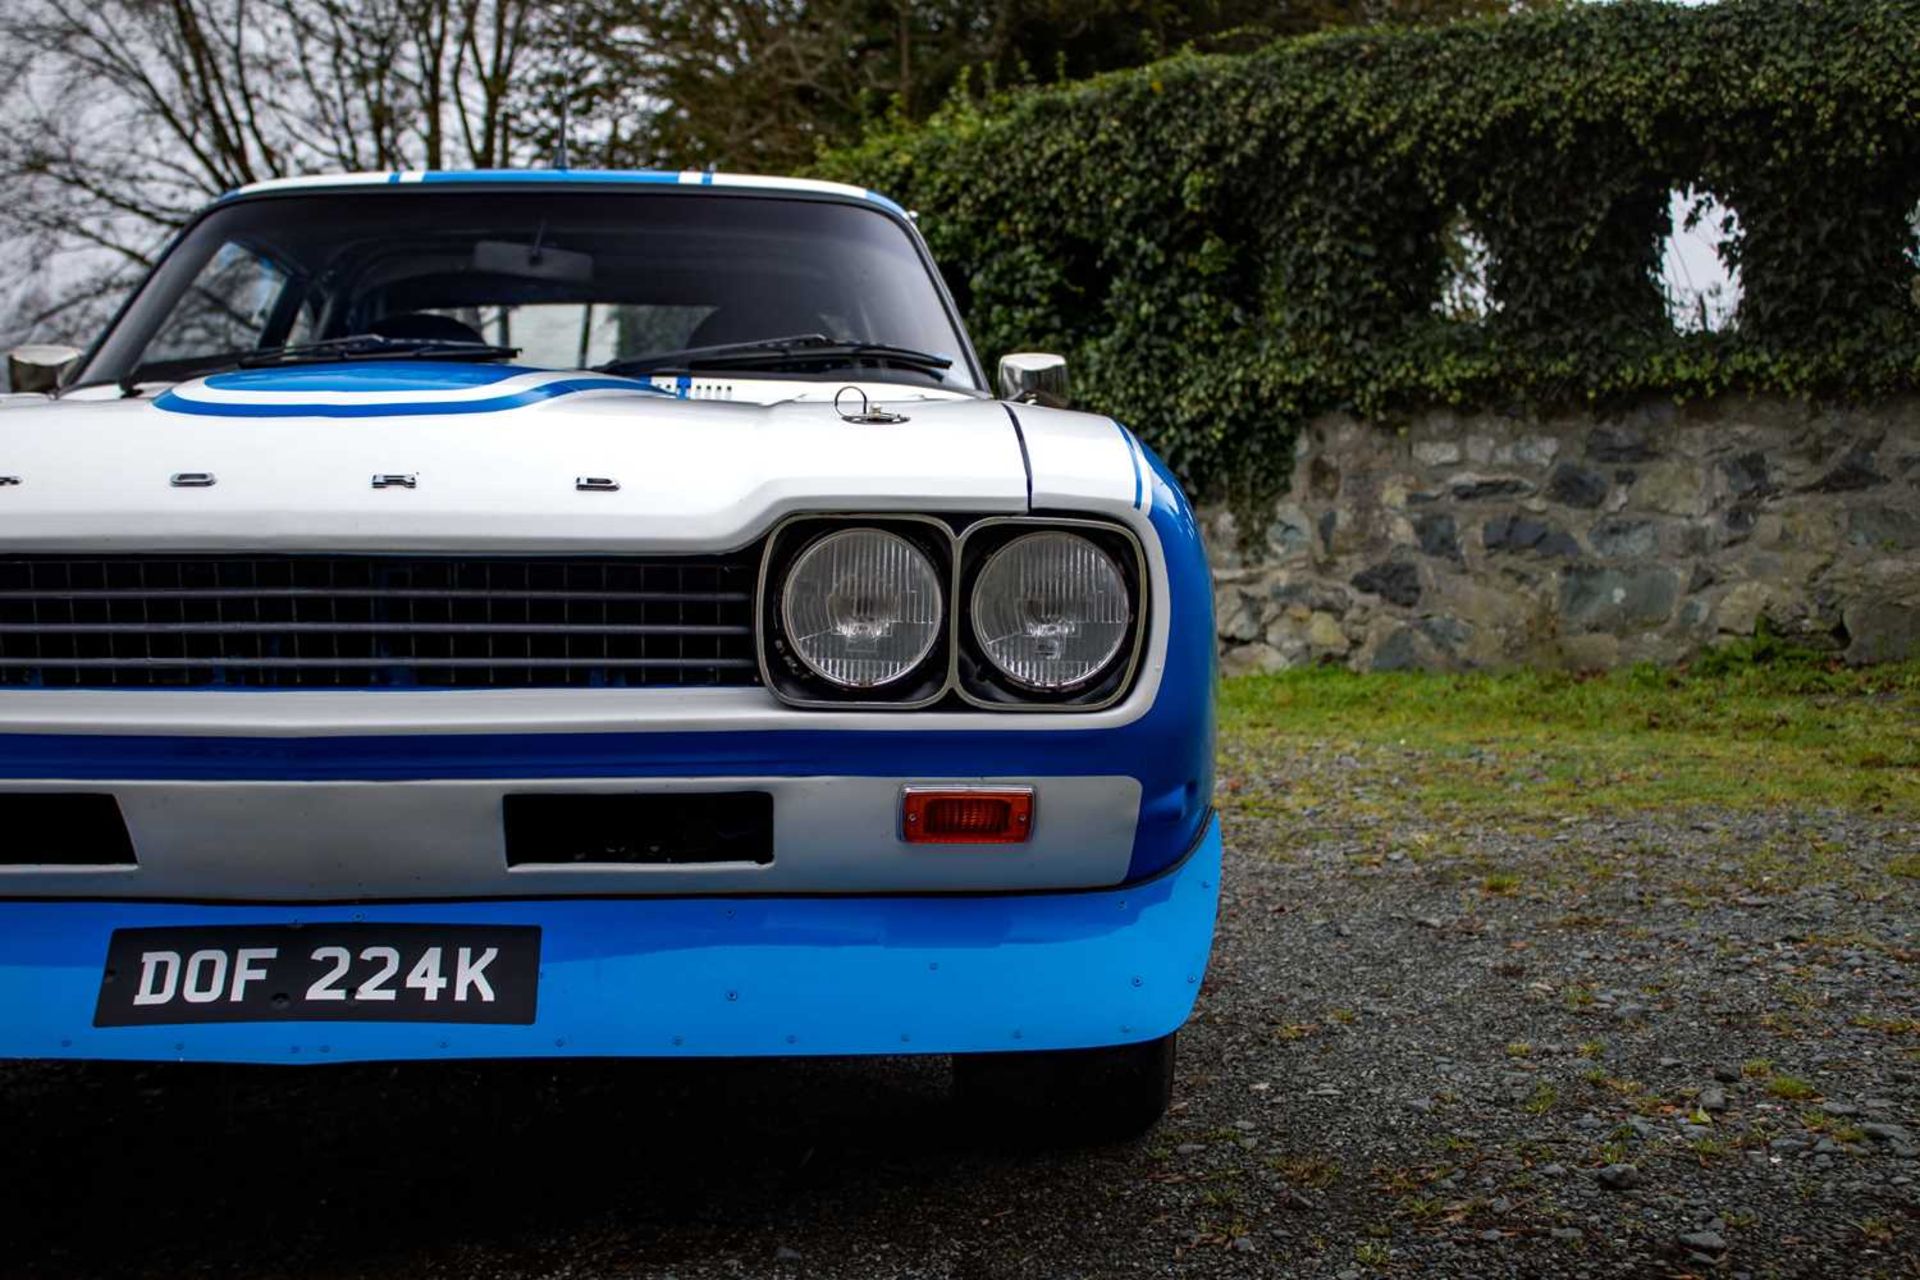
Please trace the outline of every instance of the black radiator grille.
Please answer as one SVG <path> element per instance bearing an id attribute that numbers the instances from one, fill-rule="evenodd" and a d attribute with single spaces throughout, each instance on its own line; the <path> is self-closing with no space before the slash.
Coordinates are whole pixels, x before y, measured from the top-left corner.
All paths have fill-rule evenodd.
<path id="1" fill-rule="evenodd" d="M 373 556 L 0 557 L 0 687 L 300 687 L 453 688 L 711 686 L 756 684 L 752 623 L 757 556 L 750 552 L 722 557 L 601 558 Z"/>

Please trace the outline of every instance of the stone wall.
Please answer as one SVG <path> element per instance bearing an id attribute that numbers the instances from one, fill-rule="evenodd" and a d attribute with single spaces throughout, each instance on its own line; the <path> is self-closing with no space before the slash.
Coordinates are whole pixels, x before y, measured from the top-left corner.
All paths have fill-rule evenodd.
<path id="1" fill-rule="evenodd" d="M 1202 511 L 1215 566 L 1217 618 L 1227 672 L 1336 661 L 1360 669 L 1538 664 L 1590 669 L 1643 660 L 1670 662 L 1754 631 L 1764 617 L 1777 633 L 1862 663 L 1920 654 L 1920 398 L 1844 410 L 1773 399 L 1729 399 L 1682 408 L 1661 400 L 1618 414 L 1536 418 L 1435 410 L 1396 427 L 1337 415 L 1317 419 L 1300 434 L 1291 490 L 1249 540 L 1224 509 Z"/>

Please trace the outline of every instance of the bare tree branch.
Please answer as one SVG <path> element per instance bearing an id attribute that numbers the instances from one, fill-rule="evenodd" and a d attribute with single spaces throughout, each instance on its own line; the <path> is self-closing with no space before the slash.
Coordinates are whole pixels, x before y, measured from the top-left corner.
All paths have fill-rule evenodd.
<path id="1" fill-rule="evenodd" d="M 10 46 L 0 52 L 0 101 L 11 123 L 0 143 L 0 172 L 12 197 L 0 210 L 0 240 L 32 244 L 40 278 L 15 283 L 0 295 L 0 335 L 98 314 L 101 291 L 125 288 L 129 270 L 146 266 L 156 248 L 214 195 L 265 178 L 318 171 L 444 167 L 451 162 L 498 168 L 534 159 L 538 139 L 551 133 L 563 76 L 562 17 L 574 0 L 14 0 Z M 90 253 L 114 269 L 74 267 Z"/>

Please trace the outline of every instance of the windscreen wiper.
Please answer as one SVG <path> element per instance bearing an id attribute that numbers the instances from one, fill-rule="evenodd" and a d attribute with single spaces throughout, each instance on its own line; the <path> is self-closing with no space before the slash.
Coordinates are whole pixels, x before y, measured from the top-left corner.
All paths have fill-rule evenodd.
<path id="1" fill-rule="evenodd" d="M 804 369 L 866 363 L 904 368 L 937 374 L 953 366 L 950 357 L 888 344 L 837 340 L 822 334 L 812 333 L 762 340 L 683 349 L 612 361 L 596 367 L 597 372 L 628 375 L 701 369 Z"/>
<path id="2" fill-rule="evenodd" d="M 437 358 L 455 360 L 511 359 L 519 354 L 520 348 L 459 339 L 429 338 L 394 338 L 376 334 L 357 334 L 334 339 L 214 354 L 201 359 L 151 361 L 135 366 L 119 379 L 118 386 L 124 396 L 136 396 L 142 383 L 174 381 L 246 368 L 364 359 Z"/>
<path id="3" fill-rule="evenodd" d="M 400 338 L 368 333 L 258 350 L 241 357 L 235 364 L 243 368 L 346 360 L 427 357 L 463 360 L 509 359 L 519 355 L 521 348 L 455 338 Z"/>

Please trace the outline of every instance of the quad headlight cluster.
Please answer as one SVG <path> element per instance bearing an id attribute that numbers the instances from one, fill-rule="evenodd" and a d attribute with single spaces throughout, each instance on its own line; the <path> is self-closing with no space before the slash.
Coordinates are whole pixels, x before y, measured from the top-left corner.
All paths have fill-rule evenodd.
<path id="1" fill-rule="evenodd" d="M 924 707 L 949 699 L 996 710 L 1083 709 L 1107 705 L 1124 694 L 1133 674 L 1145 619 L 1145 565 L 1139 541 L 1121 526 L 1084 520 L 992 517 L 953 523 L 922 517 L 801 517 L 782 524 L 770 539 L 762 572 L 759 633 L 763 676 L 781 699 L 802 706 Z"/>

